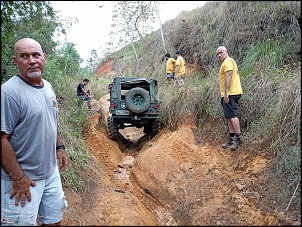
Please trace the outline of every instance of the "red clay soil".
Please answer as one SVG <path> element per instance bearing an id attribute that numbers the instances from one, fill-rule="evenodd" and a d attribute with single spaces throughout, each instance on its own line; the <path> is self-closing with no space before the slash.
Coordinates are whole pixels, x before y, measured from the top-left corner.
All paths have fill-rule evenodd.
<path id="1" fill-rule="evenodd" d="M 101 66 L 97 69 L 96 73 L 99 78 L 100 78 L 111 72 L 111 67 L 112 59 L 108 58 L 110 59 L 106 60 L 103 64 L 102 62 Z"/>
<path id="2" fill-rule="evenodd" d="M 130 146 L 111 140 L 107 137 L 105 121 L 108 112 L 107 95 L 96 103 L 102 111 L 91 116 L 84 131 L 84 137 L 89 151 L 100 168 L 91 163 L 87 168 L 93 170 L 88 178 L 92 178 L 95 184 L 85 185 L 86 194 L 81 196 L 66 187 L 65 191 L 69 206 L 66 210 L 62 224 L 66 226 L 76 225 L 81 226 L 95 225 L 128 226 L 175 226 L 194 225 L 253 226 L 278 225 L 285 214 L 267 210 L 260 205 L 261 191 L 256 191 L 253 186 L 261 181 L 258 174 L 266 168 L 270 161 L 266 159 L 261 150 L 252 160 L 248 158 L 250 152 L 246 147 L 236 151 L 224 150 L 218 142 L 208 141 L 202 145 L 196 141 L 194 133 L 196 126 L 189 120 L 185 122 L 175 131 L 164 129 L 154 138 L 146 138 L 141 129 L 131 128 L 125 129 L 121 132 L 126 138 L 134 142 Z"/>

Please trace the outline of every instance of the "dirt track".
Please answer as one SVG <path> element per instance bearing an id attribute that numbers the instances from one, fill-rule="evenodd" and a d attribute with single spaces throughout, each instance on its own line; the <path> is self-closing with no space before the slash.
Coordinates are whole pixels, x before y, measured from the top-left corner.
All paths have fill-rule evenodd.
<path id="1" fill-rule="evenodd" d="M 248 150 L 242 149 L 234 152 L 222 149 L 219 144 L 211 144 L 211 141 L 203 145 L 199 144 L 195 138 L 194 132 L 196 128 L 189 120 L 177 130 L 172 132 L 164 128 L 155 138 L 151 139 L 144 137 L 142 131 L 135 128 L 124 129 L 121 133 L 128 139 L 134 142 L 130 145 L 125 145 L 121 141 L 117 142 L 108 139 L 104 123 L 99 125 L 99 119 L 108 115 L 107 109 L 107 96 L 97 103 L 103 107 L 102 114 L 93 114 L 85 130 L 86 145 L 101 167 L 94 179 L 98 179 L 93 186 L 87 185 L 87 196 L 81 198 L 74 193 L 66 189 L 66 195 L 69 205 L 63 221 L 63 225 L 147 225 L 151 226 L 204 225 L 274 225 L 278 223 L 278 217 L 283 215 L 271 213 L 264 214 L 265 208 L 258 206 L 261 198 L 261 192 L 255 191 L 253 185 L 260 182 L 259 173 L 266 168 L 269 161 L 265 159 L 261 152 L 252 160 L 248 160 Z"/>

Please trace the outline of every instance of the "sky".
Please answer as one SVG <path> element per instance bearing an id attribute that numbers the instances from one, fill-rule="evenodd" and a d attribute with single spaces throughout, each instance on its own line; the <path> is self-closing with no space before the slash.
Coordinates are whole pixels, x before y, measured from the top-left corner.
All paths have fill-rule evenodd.
<path id="1" fill-rule="evenodd" d="M 74 43 L 76 48 L 79 52 L 82 59 L 84 60 L 81 66 L 84 67 L 88 59 L 91 55 L 91 50 L 96 50 L 99 57 L 102 57 L 102 48 L 109 40 L 109 36 L 111 21 L 111 15 L 113 7 L 111 1 L 51 1 L 53 8 L 61 17 L 63 21 L 68 18 L 77 18 L 79 23 L 74 23 L 70 28 L 66 29 L 66 37 L 62 36 L 56 37 L 56 40 L 63 44 L 65 41 Z M 161 1 L 164 3 L 159 5 L 159 12 L 162 25 L 166 21 L 175 18 L 182 10 L 189 11 L 201 7 L 207 2 L 205 1 Z M 104 5 L 101 9 L 96 5 Z M 159 29 L 159 23 L 157 29 L 155 24 L 154 24 L 155 30 Z"/>

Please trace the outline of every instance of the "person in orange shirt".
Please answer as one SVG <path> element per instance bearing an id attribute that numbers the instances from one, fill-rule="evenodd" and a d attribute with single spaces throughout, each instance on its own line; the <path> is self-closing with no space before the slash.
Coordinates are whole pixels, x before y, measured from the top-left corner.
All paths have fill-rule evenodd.
<path id="1" fill-rule="evenodd" d="M 237 65 L 233 58 L 229 57 L 228 52 L 225 46 L 219 46 L 216 51 L 217 58 L 221 61 L 220 74 L 220 82 L 221 102 L 222 108 L 223 106 L 224 115 L 227 120 L 229 135 L 227 142 L 221 145 L 224 148 L 229 148 L 234 151 L 240 146 L 242 145 L 242 140 L 240 139 L 241 133 L 239 121 L 238 117 L 238 102 L 241 97 L 242 93 L 242 88 L 241 84 Z"/>
<path id="2" fill-rule="evenodd" d="M 172 82 L 174 78 L 174 69 L 175 59 L 170 56 L 170 53 L 166 53 L 165 56 L 166 61 L 167 59 L 166 70 L 166 76 L 167 80 Z"/>
<path id="3" fill-rule="evenodd" d="M 174 85 L 178 84 L 181 88 L 182 87 L 184 86 L 184 82 L 186 70 L 186 64 L 185 60 L 181 55 L 179 50 L 178 49 L 175 53 L 176 57 L 175 64 L 175 75 L 174 80 L 175 78 Z"/>

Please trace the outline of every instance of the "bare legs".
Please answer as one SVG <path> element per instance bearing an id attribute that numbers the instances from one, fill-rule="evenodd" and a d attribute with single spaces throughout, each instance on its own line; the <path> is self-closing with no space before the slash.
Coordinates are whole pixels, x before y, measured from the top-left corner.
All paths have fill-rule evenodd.
<path id="1" fill-rule="evenodd" d="M 229 131 L 229 133 L 235 133 L 237 134 L 241 132 L 240 127 L 239 120 L 236 116 L 235 118 L 227 119 Z"/>

